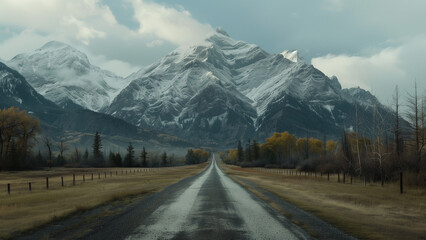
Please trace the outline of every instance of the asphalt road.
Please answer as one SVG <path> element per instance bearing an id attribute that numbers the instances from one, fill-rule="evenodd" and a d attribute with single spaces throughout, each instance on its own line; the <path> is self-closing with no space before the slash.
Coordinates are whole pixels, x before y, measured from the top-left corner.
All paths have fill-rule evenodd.
<path id="1" fill-rule="evenodd" d="M 311 237 L 303 230 L 272 209 L 268 205 L 226 176 L 218 166 L 213 155 L 213 161 L 206 170 L 195 178 L 184 190 L 169 198 L 156 210 L 149 215 L 126 239 L 232 239 L 310 239 Z"/>
<path id="2" fill-rule="evenodd" d="M 299 222 L 318 239 L 355 239 L 313 215 L 302 210 L 284 201 L 275 195 L 257 187 L 254 183 L 244 182 L 264 196 L 267 201 L 279 206 L 291 215 L 291 221 L 272 208 L 264 201 L 235 182 L 222 172 L 216 162 L 217 156 L 213 156 L 211 163 L 206 170 L 199 174 L 182 180 L 175 184 L 168 186 L 163 190 L 145 197 L 127 202 L 110 203 L 95 209 L 63 219 L 20 236 L 16 239 L 93 239 L 97 240 L 112 239 L 116 240 L 123 239 L 195 239 L 199 240 L 212 239 L 314 239 L 306 231 L 292 222 Z"/>

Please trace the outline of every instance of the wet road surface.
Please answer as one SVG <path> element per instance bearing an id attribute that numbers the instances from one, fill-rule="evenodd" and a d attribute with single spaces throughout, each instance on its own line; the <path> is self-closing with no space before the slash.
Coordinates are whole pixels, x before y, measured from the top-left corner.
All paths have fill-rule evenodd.
<path id="1" fill-rule="evenodd" d="M 187 187 L 182 187 L 182 190 L 171 195 L 154 211 L 147 216 L 140 223 L 125 239 L 139 239 L 312 239 L 306 232 L 281 215 L 264 202 L 225 175 L 216 163 L 214 155 L 212 162 L 206 170 L 191 181 L 187 183 Z"/>

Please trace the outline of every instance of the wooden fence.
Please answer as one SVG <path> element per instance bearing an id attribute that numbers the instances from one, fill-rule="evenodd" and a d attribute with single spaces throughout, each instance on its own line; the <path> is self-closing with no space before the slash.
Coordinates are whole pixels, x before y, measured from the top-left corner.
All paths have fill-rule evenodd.
<path id="1" fill-rule="evenodd" d="M 355 184 L 355 183 L 367 185 L 367 182 L 365 178 L 352 176 L 345 173 L 321 173 L 305 171 L 301 171 L 294 169 L 284 169 L 262 168 L 252 168 L 256 171 L 261 172 L 266 172 L 274 174 L 290 176 L 295 176 L 309 178 L 313 178 L 320 181 L 332 181 L 345 184 Z M 399 187 L 401 195 L 404 191 L 403 186 L 403 172 L 400 172 L 399 181 Z"/>
<path id="2" fill-rule="evenodd" d="M 96 171 L 84 171 L 59 175 L 54 175 L 43 177 L 37 177 L 26 180 L 13 180 L 9 183 L 4 183 L 6 181 L 2 181 L 3 183 L 0 183 L 0 189 L 5 189 L 2 191 L 0 190 L 0 194 L 9 194 L 9 195 L 28 192 L 57 189 L 74 186 L 88 182 L 105 181 L 103 180 L 130 175 L 145 174 L 149 174 L 159 172 L 161 168 L 141 168 L 121 169 L 115 168 L 117 169 L 96 169 Z"/>

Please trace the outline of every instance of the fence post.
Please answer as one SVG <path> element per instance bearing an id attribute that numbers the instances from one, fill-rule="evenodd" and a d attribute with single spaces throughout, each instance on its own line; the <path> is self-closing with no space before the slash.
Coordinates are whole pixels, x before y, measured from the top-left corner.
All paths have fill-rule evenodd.
<path id="1" fill-rule="evenodd" d="M 340 172 L 338 172 L 338 183 L 340 183 Z"/>
<path id="2" fill-rule="evenodd" d="M 7 184 L 8 194 L 10 194 L 10 184 Z"/>
<path id="3" fill-rule="evenodd" d="M 63 176 L 61 176 L 61 185 L 63 188 L 64 185 Z"/>
<path id="4" fill-rule="evenodd" d="M 353 178 L 352 174 L 351 176 L 350 180 L 350 184 L 352 184 Z"/>
<path id="5" fill-rule="evenodd" d="M 346 176 L 344 171 L 343 176 L 343 183 L 345 183 L 345 176 Z"/>
<path id="6" fill-rule="evenodd" d="M 32 189 L 31 185 L 31 182 L 29 182 L 29 191 L 30 193 Z"/>
<path id="7" fill-rule="evenodd" d="M 403 194 L 403 173 L 401 170 L 400 175 L 400 194 Z"/>
<path id="8" fill-rule="evenodd" d="M 46 189 L 49 189 L 49 179 L 50 178 L 46 177 Z"/>
<path id="9" fill-rule="evenodd" d="M 118 176 L 118 171 L 116 171 L 116 176 Z"/>
<path id="10" fill-rule="evenodd" d="M 75 185 L 75 174 L 73 174 L 73 185 Z"/>
<path id="11" fill-rule="evenodd" d="M 330 178 L 330 173 L 327 173 L 327 179 L 329 182 Z"/>

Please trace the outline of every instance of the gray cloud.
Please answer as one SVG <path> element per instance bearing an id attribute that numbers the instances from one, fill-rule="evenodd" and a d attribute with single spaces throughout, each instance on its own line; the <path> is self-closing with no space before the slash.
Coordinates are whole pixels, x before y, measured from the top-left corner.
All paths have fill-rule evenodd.
<path id="1" fill-rule="evenodd" d="M 424 0 L 399 1 L 395 0 L 360 0 L 356 1 L 340 0 L 270 0 L 266 1 L 226 0 L 205 1 L 193 0 L 180 1 L 178 6 L 174 0 L 143 1 L 135 0 L 103 0 L 73 1 L 51 0 L 53 8 L 43 4 L 49 1 L 37 2 L 29 0 L 0 0 L 0 57 L 7 60 L 15 54 L 33 50 L 50 40 L 58 40 L 66 42 L 88 53 L 92 62 L 96 64 L 124 75 L 144 65 L 148 65 L 168 53 L 179 45 L 184 45 L 192 39 L 200 40 L 214 27 L 221 26 L 234 38 L 257 44 L 269 52 L 278 53 L 286 49 L 297 49 L 308 62 L 312 59 L 312 63 L 329 75 L 338 75 L 344 86 L 363 86 L 377 94 L 382 101 L 387 102 L 390 97 L 389 86 L 396 84 L 409 90 L 415 78 L 422 89 L 426 76 L 424 62 L 426 28 L 422 25 L 426 22 L 426 5 Z M 151 10 L 143 12 L 140 7 Z M 162 15 L 171 19 L 161 19 Z"/>

